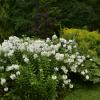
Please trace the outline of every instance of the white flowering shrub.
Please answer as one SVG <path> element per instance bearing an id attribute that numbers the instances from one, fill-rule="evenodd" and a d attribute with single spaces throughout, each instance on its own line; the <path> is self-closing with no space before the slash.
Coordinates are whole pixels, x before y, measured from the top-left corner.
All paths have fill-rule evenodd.
<path id="1" fill-rule="evenodd" d="M 76 42 L 73 40 L 66 40 L 62 38 L 58 39 L 56 35 L 55 35 L 51 38 L 53 39 L 48 38 L 45 40 L 35 39 L 27 37 L 21 39 L 15 36 L 11 36 L 8 40 L 4 40 L 4 41 L 0 46 L 0 95 L 2 95 L 12 93 L 16 94 L 18 98 L 26 99 L 31 100 L 32 98 L 35 100 L 52 100 L 58 96 L 57 93 L 65 88 L 70 88 L 70 89 L 74 88 L 75 83 L 74 85 L 73 78 L 69 75 L 72 73 L 76 73 L 82 76 L 83 80 L 91 80 L 92 78 L 91 70 L 91 66 L 87 64 L 94 62 L 93 61 L 93 59 L 91 59 L 89 55 L 84 55 L 79 52 Z"/>

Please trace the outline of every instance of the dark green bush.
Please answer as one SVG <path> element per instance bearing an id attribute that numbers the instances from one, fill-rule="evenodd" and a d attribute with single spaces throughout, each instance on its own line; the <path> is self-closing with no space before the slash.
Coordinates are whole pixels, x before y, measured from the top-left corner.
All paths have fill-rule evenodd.
<path id="1" fill-rule="evenodd" d="M 74 0 L 58 0 L 29 0 L 0 0 L 0 33 L 1 35 L 3 31 L 3 35 L 1 37 L 5 38 L 3 37 L 5 36 L 4 34 L 8 33 L 12 33 L 15 35 L 19 36 L 23 35 L 32 36 L 34 35 L 38 37 L 45 38 L 54 34 L 54 31 L 57 34 L 59 34 L 59 27 L 60 25 L 70 27 L 81 27 L 86 26 L 90 28 L 91 29 L 96 29 L 100 27 L 99 23 L 98 23 L 100 19 L 99 18 L 100 14 L 99 13 L 99 1 L 97 0 L 93 3 L 92 3 L 88 0 L 88 2 L 84 1 Z M 96 3 L 97 1 L 98 3 L 98 4 Z M 2 32 L 1 30 L 2 28 Z"/>

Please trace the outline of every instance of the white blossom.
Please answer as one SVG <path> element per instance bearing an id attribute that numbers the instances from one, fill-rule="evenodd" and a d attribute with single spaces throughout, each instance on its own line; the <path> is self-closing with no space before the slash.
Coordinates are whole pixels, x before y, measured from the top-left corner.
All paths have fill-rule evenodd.
<path id="1" fill-rule="evenodd" d="M 58 36 L 54 35 L 53 34 L 52 39 L 57 39 L 57 37 Z"/>
<path id="2" fill-rule="evenodd" d="M 67 48 L 69 49 L 67 50 L 72 50 L 72 46 L 70 45 L 69 44 Z"/>
<path id="3" fill-rule="evenodd" d="M 62 79 L 65 80 L 69 77 L 66 75 L 62 75 Z"/>
<path id="4" fill-rule="evenodd" d="M 69 84 L 71 81 L 71 79 L 68 79 Z"/>
<path id="5" fill-rule="evenodd" d="M 18 77 L 20 75 L 20 71 L 17 71 L 16 74 Z"/>
<path id="6" fill-rule="evenodd" d="M 29 59 L 26 57 L 25 59 L 24 57 L 24 62 L 29 63 Z"/>
<path id="7" fill-rule="evenodd" d="M 81 74 L 84 75 L 85 75 L 85 71 L 81 71 Z"/>
<path id="8" fill-rule="evenodd" d="M 37 54 L 34 54 L 34 59 L 35 59 L 39 56 Z"/>
<path id="9" fill-rule="evenodd" d="M 89 78 L 89 76 L 87 74 L 86 77 L 87 81 Z"/>
<path id="10" fill-rule="evenodd" d="M 6 83 L 6 79 L 5 78 L 1 78 L 1 85 L 4 85 Z"/>
<path id="11" fill-rule="evenodd" d="M 59 71 L 59 68 L 58 67 L 54 67 L 55 72 L 56 71 Z"/>
<path id="12" fill-rule="evenodd" d="M 11 74 L 10 77 L 13 81 L 14 80 L 16 79 L 16 75 L 15 74 Z"/>
<path id="13" fill-rule="evenodd" d="M 65 68 L 67 67 L 63 66 L 61 68 L 63 71 L 67 69 Z"/>
<path id="14" fill-rule="evenodd" d="M 47 38 L 46 41 L 47 43 L 51 41 L 50 38 Z"/>
<path id="15" fill-rule="evenodd" d="M 88 60 L 93 61 L 93 59 L 90 59 Z"/>
<path id="16" fill-rule="evenodd" d="M 5 87 L 4 90 L 6 93 L 8 91 L 8 87 Z"/>
<path id="17" fill-rule="evenodd" d="M 69 81 L 68 80 L 64 80 L 64 84 L 69 84 Z"/>
<path id="18" fill-rule="evenodd" d="M 13 64 L 12 66 L 15 70 L 19 70 L 19 65 L 17 65 Z"/>
<path id="19" fill-rule="evenodd" d="M 86 74 L 87 72 L 88 74 L 88 70 L 87 69 L 84 70 Z"/>
<path id="20" fill-rule="evenodd" d="M 69 88 L 73 89 L 71 88 L 73 88 L 73 84 L 69 84 Z"/>
<path id="21" fill-rule="evenodd" d="M 55 80 L 57 79 L 57 76 L 56 75 L 52 75 L 52 79 Z"/>
<path id="22" fill-rule="evenodd" d="M 64 60 L 64 54 L 56 53 L 55 57 L 56 59 L 56 60 L 60 61 Z"/>
<path id="23" fill-rule="evenodd" d="M 77 57 L 75 55 L 71 55 L 71 57 L 69 58 L 75 59 Z"/>

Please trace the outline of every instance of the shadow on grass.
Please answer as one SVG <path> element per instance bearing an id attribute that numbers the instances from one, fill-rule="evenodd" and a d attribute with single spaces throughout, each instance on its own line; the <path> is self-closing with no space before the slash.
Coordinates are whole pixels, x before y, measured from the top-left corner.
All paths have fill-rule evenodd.
<path id="1" fill-rule="evenodd" d="M 81 78 L 76 76 L 74 78 L 74 82 L 78 84 L 75 85 L 75 88 L 70 91 L 68 91 L 65 95 L 63 100 L 100 100 L 100 83 L 93 84 L 92 82 L 88 81 L 85 82 L 81 80 L 80 82 L 78 81 L 77 83 L 76 79 L 79 80 L 77 78 L 80 78 L 79 81 Z"/>

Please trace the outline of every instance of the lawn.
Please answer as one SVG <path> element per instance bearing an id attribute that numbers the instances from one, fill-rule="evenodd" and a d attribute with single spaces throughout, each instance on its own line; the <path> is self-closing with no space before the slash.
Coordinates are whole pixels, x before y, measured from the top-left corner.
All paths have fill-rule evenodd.
<path id="1" fill-rule="evenodd" d="M 71 93 L 68 93 L 64 99 L 65 100 L 100 100 L 100 83 L 93 85 L 89 87 L 88 86 L 84 86 L 80 88 L 74 89 L 76 90 L 69 92 Z"/>

